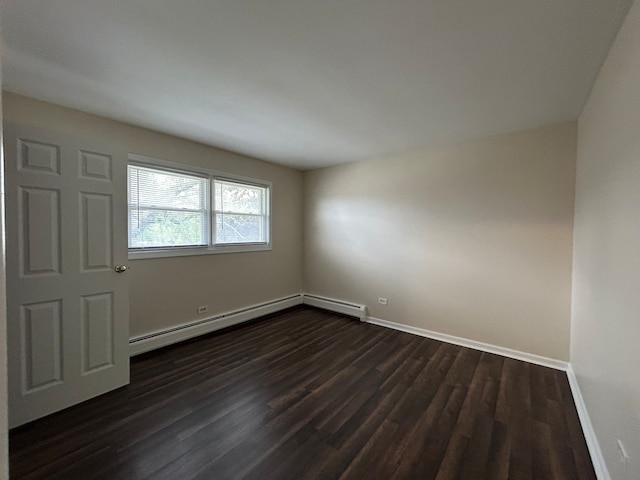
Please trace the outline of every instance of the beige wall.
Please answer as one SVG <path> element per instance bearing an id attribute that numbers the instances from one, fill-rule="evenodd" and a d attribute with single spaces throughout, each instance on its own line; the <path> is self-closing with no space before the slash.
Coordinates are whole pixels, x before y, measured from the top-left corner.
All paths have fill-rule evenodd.
<path id="1" fill-rule="evenodd" d="M 614 479 L 637 479 L 640 471 L 640 242 L 640 3 L 635 1 L 604 64 L 579 120 L 576 205 L 575 216 L 575 242 L 571 353 L 571 360 L 589 413 L 609 470 Z M 615 440 L 619 438 L 624 442 L 633 463 L 629 468 L 629 476 L 624 477 L 618 458 Z"/>
<path id="2" fill-rule="evenodd" d="M 576 132 L 575 122 L 484 139 L 428 153 L 362 162 L 305 172 L 305 292 L 366 304 L 371 316 L 557 359 L 568 361 Z M 378 296 L 390 299 L 387 307 L 377 304 Z"/>
<path id="3" fill-rule="evenodd" d="M 220 313 L 300 292 L 302 285 L 302 178 L 301 172 L 174 137 L 5 92 L 5 120 L 61 132 L 73 131 L 90 137 L 121 143 L 129 152 L 265 180 L 273 182 L 272 199 L 272 251 L 231 254 L 220 254 L 130 261 L 130 334 L 135 336 L 197 319 L 196 306 L 208 304 L 210 314 Z"/>

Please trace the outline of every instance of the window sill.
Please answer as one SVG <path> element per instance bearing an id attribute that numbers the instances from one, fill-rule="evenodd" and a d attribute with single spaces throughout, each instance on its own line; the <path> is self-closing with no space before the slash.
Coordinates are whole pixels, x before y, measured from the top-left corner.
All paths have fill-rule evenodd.
<path id="1" fill-rule="evenodd" d="M 236 244 L 232 245 L 201 247 L 169 248 L 164 249 L 160 248 L 156 249 L 140 250 L 129 250 L 128 255 L 129 260 L 171 257 L 193 256 L 204 255 L 232 253 L 251 252 L 268 251 L 272 250 L 271 244 L 257 244 L 241 245 Z"/>

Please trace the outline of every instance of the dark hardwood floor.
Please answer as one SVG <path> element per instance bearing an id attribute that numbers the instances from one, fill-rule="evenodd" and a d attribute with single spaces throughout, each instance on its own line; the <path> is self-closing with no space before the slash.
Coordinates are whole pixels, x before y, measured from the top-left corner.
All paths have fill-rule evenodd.
<path id="1" fill-rule="evenodd" d="M 131 385 L 10 432 L 10 467 L 12 479 L 245 479 L 590 479 L 595 477 L 565 374 L 559 371 L 379 327 L 315 309 L 299 307 L 250 324 L 131 359 Z"/>

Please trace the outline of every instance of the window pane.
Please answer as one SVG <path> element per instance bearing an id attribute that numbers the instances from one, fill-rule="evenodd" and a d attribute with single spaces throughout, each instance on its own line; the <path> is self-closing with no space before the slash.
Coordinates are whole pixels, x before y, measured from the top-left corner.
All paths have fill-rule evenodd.
<path id="1" fill-rule="evenodd" d="M 202 210 L 206 208 L 206 187 L 208 182 L 206 178 L 136 166 L 129 166 L 129 204 L 135 204 L 141 207 L 150 207 L 179 209 Z"/>
<path id="2" fill-rule="evenodd" d="M 265 196 L 266 188 L 227 181 L 219 180 L 215 180 L 215 210 L 219 212 L 232 213 L 259 214 L 265 214 Z"/>
<path id="3" fill-rule="evenodd" d="M 204 226 L 206 221 L 207 215 L 203 213 L 138 209 L 130 209 L 129 214 L 130 248 L 160 247 L 167 246 L 183 246 L 206 245 L 205 230 Z"/>
<path id="4" fill-rule="evenodd" d="M 235 243 L 266 243 L 265 227 L 265 216 L 256 215 L 219 214 L 216 215 L 216 244 Z"/>
<path id="5" fill-rule="evenodd" d="M 165 247 L 203 245 L 208 245 L 209 218 L 208 209 L 208 178 L 146 167 L 131 165 L 128 168 L 129 237 L 129 248 Z"/>

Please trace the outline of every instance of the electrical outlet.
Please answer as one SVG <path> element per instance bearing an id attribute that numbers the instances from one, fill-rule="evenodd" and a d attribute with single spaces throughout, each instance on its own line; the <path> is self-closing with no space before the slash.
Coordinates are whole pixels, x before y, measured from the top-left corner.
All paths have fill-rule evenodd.
<path id="1" fill-rule="evenodd" d="M 379 297 L 378 299 L 378 303 L 382 305 L 388 305 L 388 299 L 383 297 Z"/>
<path id="2" fill-rule="evenodd" d="M 207 313 L 208 309 L 208 305 L 205 305 L 197 307 L 197 312 L 198 314 L 202 314 Z"/>
<path id="3" fill-rule="evenodd" d="M 620 439 L 617 439 L 617 446 L 619 458 L 620 465 L 622 466 L 622 470 L 625 476 L 624 478 L 627 478 L 628 472 L 628 468 L 629 458 L 624 445 Z"/>

